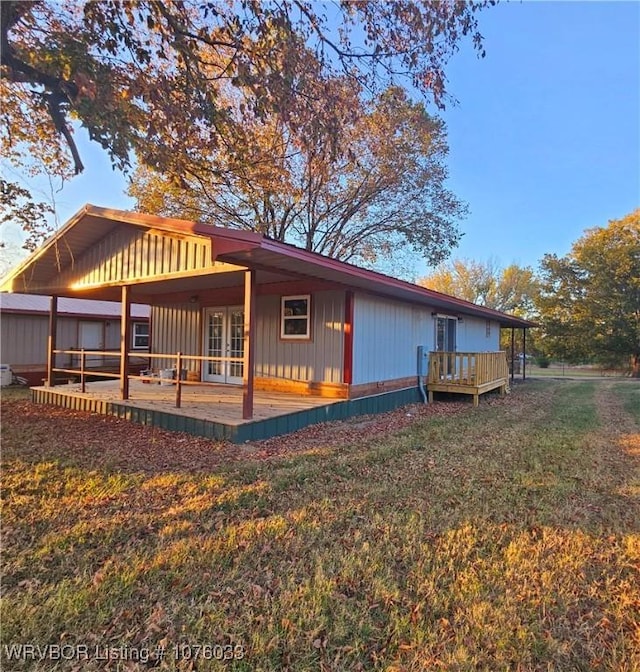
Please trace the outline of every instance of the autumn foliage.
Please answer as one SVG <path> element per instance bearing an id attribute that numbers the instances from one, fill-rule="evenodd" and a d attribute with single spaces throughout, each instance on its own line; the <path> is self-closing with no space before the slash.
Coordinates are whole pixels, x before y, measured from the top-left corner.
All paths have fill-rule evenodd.
<path id="1" fill-rule="evenodd" d="M 15 166 L 67 180 L 84 167 L 73 133 L 80 126 L 108 153 L 115 167 L 127 170 L 136 161 L 158 172 L 189 177 L 189 167 L 195 158 L 227 153 L 229 162 L 252 165 L 256 158 L 248 154 L 246 120 L 265 123 L 264 133 L 269 136 L 280 123 L 292 137 L 311 138 L 315 144 L 339 153 L 345 120 L 350 110 L 339 103 L 340 92 L 335 83 L 339 79 L 371 98 L 396 80 L 405 82 L 441 106 L 446 98 L 445 63 L 466 35 L 482 53 L 482 42 L 475 15 L 487 2 L 434 3 L 421 0 L 394 3 L 342 2 L 328 7 L 304 0 L 225 2 L 156 2 L 152 0 L 88 2 L 20 2 L 9 0 L 2 3 L 1 44 L 3 119 L 1 139 L 4 156 Z M 27 206 L 4 182 L 4 206 L 18 213 Z M 261 162 L 266 176 L 280 169 Z"/>

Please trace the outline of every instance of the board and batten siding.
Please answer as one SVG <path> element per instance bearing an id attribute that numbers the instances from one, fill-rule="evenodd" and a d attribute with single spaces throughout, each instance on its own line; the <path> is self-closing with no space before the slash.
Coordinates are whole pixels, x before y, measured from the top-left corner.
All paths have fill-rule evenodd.
<path id="1" fill-rule="evenodd" d="M 392 380 L 417 375 L 417 345 L 423 345 L 432 350 L 434 341 L 434 323 L 431 315 L 432 309 L 358 293 L 354 298 L 353 339 L 353 385 Z"/>
<path id="2" fill-rule="evenodd" d="M 344 291 L 325 291 L 311 294 L 311 339 L 307 341 L 293 341 L 280 339 L 280 326 L 281 296 L 277 295 L 260 296 L 257 304 L 255 374 L 259 377 L 309 382 L 343 383 L 344 325 Z"/>
<path id="3" fill-rule="evenodd" d="M 61 275 L 60 280 L 67 284 L 73 284 L 79 287 L 95 285 L 104 283 L 147 278 L 176 272 L 202 269 L 216 265 L 211 260 L 211 243 L 209 239 L 163 234 L 151 231 L 142 231 L 135 227 L 121 227 L 109 234 L 86 252 L 75 262 L 72 268 Z"/>
<path id="4" fill-rule="evenodd" d="M 354 319 L 353 384 L 382 382 L 417 375 L 417 347 L 422 344 L 430 351 L 435 350 L 436 328 L 436 313 L 445 314 L 432 307 L 417 306 L 358 293 L 355 298 Z M 487 335 L 487 319 L 464 315 L 457 323 L 456 348 L 457 352 L 479 352 L 496 351 L 500 349 L 500 324 L 496 321 L 490 320 L 490 329 Z"/>
<path id="5" fill-rule="evenodd" d="M 462 352 L 494 352 L 500 350 L 500 326 L 498 322 L 491 320 L 489 322 L 489 329 L 487 335 L 487 320 L 482 318 L 463 316 L 462 321 L 459 321 L 457 327 L 457 351 Z"/>
<path id="6" fill-rule="evenodd" d="M 1 362 L 12 365 L 45 365 L 47 360 L 47 350 L 49 323 L 48 316 L 38 315 L 10 314 L 4 313 L 0 322 L 1 330 Z M 120 320 L 110 320 L 59 316 L 57 322 L 56 349 L 65 350 L 79 347 L 79 322 L 95 322 L 101 325 L 103 336 L 104 350 L 118 350 L 120 342 Z"/>
<path id="7" fill-rule="evenodd" d="M 202 355 L 201 347 L 202 337 L 202 308 L 197 304 L 187 303 L 182 304 L 155 306 L 151 307 L 151 353 L 175 355 L 178 351 L 186 355 Z M 151 364 L 153 369 L 164 368 L 175 366 L 175 359 L 161 359 L 153 358 Z M 183 366 L 186 370 L 197 371 L 201 369 L 201 362 L 186 359 Z"/>
<path id="8" fill-rule="evenodd" d="M 0 322 L 0 363 L 9 365 L 18 373 L 46 369 L 49 325 L 49 317 L 41 314 L 35 315 L 12 313 L 3 313 Z M 120 347 L 120 319 L 113 319 L 69 316 L 59 315 L 57 320 L 56 339 L 56 349 L 63 350 L 79 349 L 80 345 L 79 325 L 82 321 L 100 324 L 103 349 L 107 351 L 118 351 Z M 77 355 L 67 353 L 56 355 L 56 366 L 73 368 L 79 366 Z M 111 365 L 117 368 L 118 364 L 117 357 L 94 357 L 88 358 L 88 365 Z M 137 320 L 132 317 L 132 323 L 147 320 Z M 140 355 L 144 356 L 145 349 L 140 349 Z"/>
<path id="9" fill-rule="evenodd" d="M 341 383 L 342 379 L 344 336 L 344 292 L 331 291 L 311 294 L 311 341 L 287 341 L 280 338 L 281 295 L 263 295 L 259 297 L 256 309 L 256 333 L 255 376 L 295 381 Z M 202 334 L 202 316 L 203 308 L 196 304 L 152 306 L 151 323 L 152 353 L 173 354 L 179 351 L 185 354 L 203 355 Z M 153 359 L 152 368 L 172 367 L 175 361 Z M 189 370 L 199 370 L 200 363 L 186 360 L 183 367 Z"/>

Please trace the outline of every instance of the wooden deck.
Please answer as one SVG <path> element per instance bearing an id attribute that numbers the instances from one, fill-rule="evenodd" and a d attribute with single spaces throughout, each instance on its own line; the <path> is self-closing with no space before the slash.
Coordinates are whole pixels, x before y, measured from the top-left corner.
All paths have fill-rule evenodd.
<path id="1" fill-rule="evenodd" d="M 215 439 L 231 441 L 237 443 L 268 438 L 296 431 L 311 424 L 336 421 L 359 415 L 385 412 L 420 400 L 418 388 L 413 387 L 351 400 L 333 399 L 276 392 L 254 392 L 254 416 L 250 421 L 242 418 L 242 387 L 229 385 L 182 385 L 180 408 L 176 407 L 176 385 L 145 384 L 140 380 L 130 380 L 130 399 L 121 400 L 118 380 L 87 382 L 83 393 L 79 382 L 51 387 L 42 386 L 32 388 L 31 397 L 33 402 L 59 406 L 74 410 L 114 416 L 138 423 Z"/>
<path id="2" fill-rule="evenodd" d="M 242 415 L 242 387 L 231 385 L 182 386 L 180 408 L 176 408 L 175 400 L 176 394 L 174 385 L 146 384 L 137 380 L 130 380 L 129 400 L 121 400 L 118 380 L 87 382 L 84 394 L 79 383 L 60 385 L 53 388 L 41 387 L 33 389 L 52 391 L 60 395 L 83 399 L 91 399 L 154 411 L 159 411 L 202 420 L 212 420 L 228 425 L 238 425 L 257 420 L 262 420 L 322 406 L 329 405 L 332 401 L 325 398 L 270 392 L 256 392 L 254 399 L 254 416 L 252 420 L 243 420 Z"/>
<path id="3" fill-rule="evenodd" d="M 491 390 L 500 388 L 500 394 L 505 394 L 508 386 L 508 364 L 505 351 L 498 352 L 471 353 L 451 352 L 431 352 L 429 356 L 429 375 L 427 385 L 430 403 L 432 403 L 434 392 L 460 393 L 472 395 L 474 406 L 478 406 L 480 395 Z"/>

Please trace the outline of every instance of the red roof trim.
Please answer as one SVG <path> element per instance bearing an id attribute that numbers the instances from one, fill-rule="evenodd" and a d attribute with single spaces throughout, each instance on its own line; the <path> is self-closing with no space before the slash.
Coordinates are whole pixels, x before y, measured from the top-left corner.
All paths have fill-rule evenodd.
<path id="1" fill-rule="evenodd" d="M 407 292 L 413 300 L 422 304 L 431 300 L 449 310 L 490 318 L 510 326 L 535 327 L 535 323 L 492 309 L 481 306 L 371 270 L 365 269 L 287 244 L 267 238 L 258 233 L 210 226 L 197 222 L 105 208 L 87 204 L 82 208 L 36 252 L 22 263 L 8 278 L 16 276 L 85 216 L 90 216 L 173 232 L 187 233 L 211 238 L 214 258 L 257 249 L 268 251 L 311 265 L 347 274 L 358 279 L 376 284 L 372 289 L 383 292 L 385 288 Z"/>

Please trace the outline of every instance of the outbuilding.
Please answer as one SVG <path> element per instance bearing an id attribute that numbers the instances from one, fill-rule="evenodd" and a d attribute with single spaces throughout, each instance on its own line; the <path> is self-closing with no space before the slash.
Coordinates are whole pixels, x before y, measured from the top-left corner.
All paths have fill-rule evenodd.
<path id="1" fill-rule="evenodd" d="M 86 357 L 87 369 L 95 371 L 119 371 L 120 325 L 120 302 L 100 301 L 71 298 L 61 298 L 58 303 L 58 315 L 56 331 L 56 341 L 58 348 L 70 351 L 64 362 L 71 369 L 77 365 L 80 351 L 85 350 L 92 353 Z M 47 352 L 51 296 L 1 293 L 0 298 L 0 361 L 11 369 L 15 375 L 27 381 L 28 385 L 40 385 L 47 376 Z M 131 365 L 145 367 L 147 362 L 143 355 L 149 351 L 149 325 L 150 307 L 133 303 L 131 310 L 131 351 L 139 356 L 132 358 Z M 119 351 L 114 355 L 104 354 L 111 351 Z"/>

